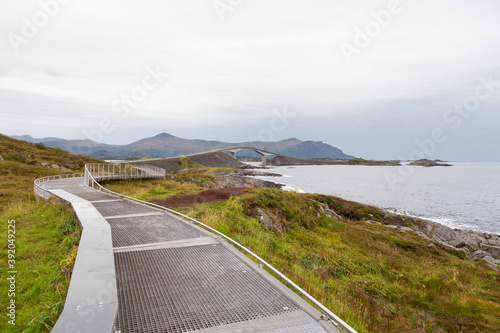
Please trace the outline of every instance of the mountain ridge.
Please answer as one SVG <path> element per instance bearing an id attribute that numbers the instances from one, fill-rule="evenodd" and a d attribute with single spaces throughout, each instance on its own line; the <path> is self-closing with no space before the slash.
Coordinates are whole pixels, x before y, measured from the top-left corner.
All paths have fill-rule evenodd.
<path id="1" fill-rule="evenodd" d="M 213 140 L 191 139 L 185 139 L 163 132 L 154 136 L 141 139 L 125 145 L 114 145 L 96 142 L 88 139 L 80 140 L 68 140 L 54 137 L 42 138 L 34 138 L 30 135 L 16 136 L 10 136 L 13 138 L 34 143 L 40 142 L 49 147 L 63 149 L 75 154 L 79 154 L 102 159 L 115 159 L 161 157 L 169 157 L 194 154 L 219 149 L 234 147 L 252 147 L 292 157 L 306 159 L 322 158 L 337 159 L 351 159 L 355 157 L 345 154 L 341 149 L 320 141 L 303 141 L 296 138 L 290 138 L 275 142 L 259 141 L 232 143 Z M 259 156 L 249 151 L 242 151 L 238 156 Z"/>

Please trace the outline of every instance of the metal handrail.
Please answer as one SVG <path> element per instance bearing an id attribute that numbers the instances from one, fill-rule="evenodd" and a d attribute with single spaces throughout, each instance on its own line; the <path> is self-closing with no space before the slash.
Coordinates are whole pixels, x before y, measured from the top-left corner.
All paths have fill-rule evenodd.
<path id="1" fill-rule="evenodd" d="M 84 177 L 84 173 L 76 173 L 74 174 L 63 174 L 43 177 L 39 178 L 34 181 L 34 187 L 35 197 L 38 199 L 47 199 L 53 196 L 51 193 L 39 185 L 47 181 L 62 179 L 80 177 Z"/>
<path id="2" fill-rule="evenodd" d="M 105 180 L 129 178 L 131 179 L 138 178 L 164 178 L 166 173 L 165 169 L 160 168 L 148 165 L 141 165 L 119 164 L 112 164 L 93 163 L 85 165 L 85 185 L 92 187 L 93 184 L 87 175 L 89 174 L 93 176 L 94 181 L 99 180 Z"/>
<path id="3" fill-rule="evenodd" d="M 168 212 L 181 217 L 202 227 L 214 233 L 223 238 L 255 259 L 259 262 L 260 267 L 266 267 L 282 279 L 321 310 L 326 317 L 336 326 L 341 327 L 349 333 L 358 333 L 356 331 L 321 303 L 308 293 L 283 274 L 259 256 L 236 241 L 222 233 L 211 227 L 186 215 L 171 209 L 148 202 L 144 201 L 111 191 L 105 188 L 98 183 L 85 165 L 85 185 L 90 187 L 95 190 L 132 201 L 164 211 Z M 97 189 L 93 186 L 97 184 Z M 91 181 L 92 186 L 88 185 Z"/>

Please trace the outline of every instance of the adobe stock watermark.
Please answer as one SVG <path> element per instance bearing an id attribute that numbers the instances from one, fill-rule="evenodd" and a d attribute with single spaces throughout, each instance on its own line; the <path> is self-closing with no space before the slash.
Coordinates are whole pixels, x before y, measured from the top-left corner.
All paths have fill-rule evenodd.
<path id="1" fill-rule="evenodd" d="M 220 20 L 223 21 L 226 19 L 226 15 L 227 13 L 231 13 L 243 3 L 243 0 L 214 0 L 212 3 L 215 11 L 217 14 Z"/>
<path id="2" fill-rule="evenodd" d="M 12 219 L 7 221 L 7 266 L 6 279 L 8 283 L 7 298 L 8 296 L 7 307 L 7 322 L 9 325 L 16 326 L 16 303 L 18 291 L 17 288 L 17 280 L 16 257 L 16 221 Z"/>
<path id="3" fill-rule="evenodd" d="M 56 17 L 59 13 L 62 5 L 68 4 L 71 0 L 39 0 L 38 4 L 40 8 L 30 17 L 23 17 L 21 26 L 19 30 L 21 33 L 9 32 L 7 36 L 11 46 L 15 53 L 18 54 L 20 50 L 20 46 L 27 44 L 32 40 L 39 35 L 40 31 L 48 25 L 50 21 Z"/>
<path id="4" fill-rule="evenodd" d="M 170 73 L 161 69 L 159 65 L 155 65 L 155 68 L 148 66 L 146 69 L 146 73 L 139 84 L 133 87 L 126 93 L 121 94 L 120 97 L 114 100 L 111 105 L 111 111 L 116 114 L 119 120 L 126 120 L 130 115 L 131 111 L 136 109 L 149 95 L 154 90 L 164 83 L 165 80 L 170 77 Z M 85 138 L 100 143 L 104 141 L 105 135 L 108 135 L 114 132 L 116 128 L 116 121 L 109 117 L 102 117 L 95 128 L 81 131 Z M 80 152 L 84 152 L 88 147 L 79 146 Z"/>
<path id="5" fill-rule="evenodd" d="M 342 42 L 339 46 L 347 62 L 351 64 L 353 55 L 360 54 L 363 49 L 370 45 L 372 41 L 380 35 L 382 31 L 390 25 L 394 16 L 401 14 L 404 9 L 399 0 L 390 0 L 387 5 L 387 8 L 376 12 L 372 11 L 370 14 L 373 19 L 366 23 L 363 29 L 356 26 L 354 30 L 354 35 L 352 43 Z"/>
<path id="6" fill-rule="evenodd" d="M 422 159 L 428 159 L 436 150 L 437 146 L 447 141 L 450 131 L 456 131 L 461 127 L 465 119 L 470 118 L 479 108 L 481 102 L 490 98 L 499 88 L 494 87 L 500 83 L 493 80 L 493 75 L 491 74 L 486 78 L 482 76 L 478 78 L 479 82 L 474 89 L 474 93 L 464 98 L 461 103 L 455 103 L 453 107 L 444 112 L 442 118 L 445 126 L 441 127 L 437 127 L 431 130 L 429 136 L 421 140 L 417 139 L 414 141 L 416 148 L 411 152 L 407 159 L 399 155 L 399 160 L 408 160 L 412 161 Z M 396 184 L 405 182 L 405 179 L 411 176 L 416 169 L 408 165 L 404 165 L 397 168 L 397 172 L 387 172 L 384 174 L 386 182 L 391 189 L 394 189 Z"/>
<path id="7" fill-rule="evenodd" d="M 271 117 L 269 121 L 269 125 L 260 129 L 257 134 L 257 136 L 249 136 L 248 139 L 249 142 L 258 141 L 273 141 L 276 133 L 280 133 L 284 131 L 290 124 L 290 120 L 295 118 L 296 115 L 289 113 L 285 105 L 282 109 L 273 108 Z"/>

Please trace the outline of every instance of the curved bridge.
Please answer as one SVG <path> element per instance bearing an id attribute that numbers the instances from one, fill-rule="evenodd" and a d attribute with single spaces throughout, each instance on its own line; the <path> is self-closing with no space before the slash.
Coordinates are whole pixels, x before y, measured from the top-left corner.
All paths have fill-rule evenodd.
<path id="1" fill-rule="evenodd" d="M 232 158 L 236 159 L 236 153 L 242 150 L 250 150 L 255 152 L 262 156 L 262 165 L 266 165 L 266 157 L 269 156 L 282 156 L 279 154 L 275 153 L 256 148 L 252 147 L 231 147 L 227 148 L 219 149 L 218 151 L 226 152 L 230 152 Z"/>

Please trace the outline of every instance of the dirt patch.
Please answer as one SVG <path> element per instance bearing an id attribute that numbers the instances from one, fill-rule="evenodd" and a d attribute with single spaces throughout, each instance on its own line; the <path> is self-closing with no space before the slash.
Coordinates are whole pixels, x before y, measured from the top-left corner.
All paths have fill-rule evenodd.
<path id="1" fill-rule="evenodd" d="M 243 195 L 248 188 L 242 187 L 237 187 L 235 188 L 224 188 L 208 189 L 201 192 L 195 195 L 190 195 L 177 197 L 173 197 L 165 200 L 151 200 L 152 203 L 160 205 L 166 207 L 183 207 L 188 206 L 199 203 L 203 203 L 215 201 L 223 201 L 227 200 L 232 196 L 239 196 Z"/>

